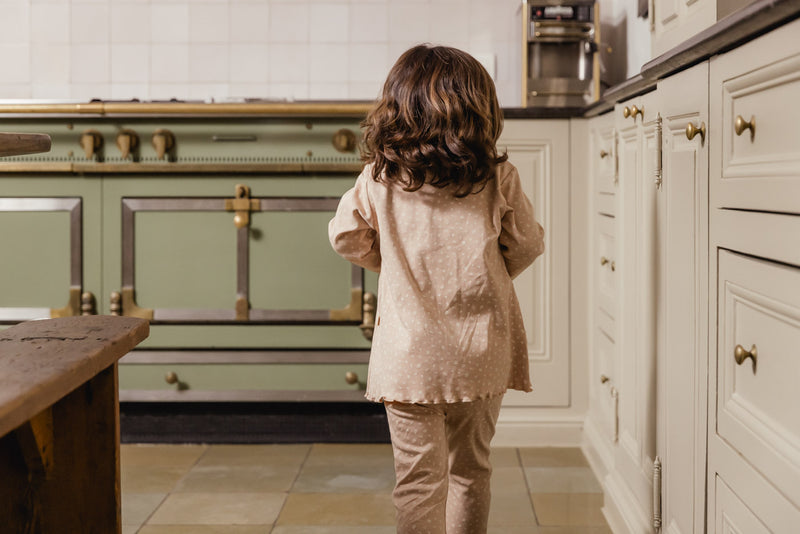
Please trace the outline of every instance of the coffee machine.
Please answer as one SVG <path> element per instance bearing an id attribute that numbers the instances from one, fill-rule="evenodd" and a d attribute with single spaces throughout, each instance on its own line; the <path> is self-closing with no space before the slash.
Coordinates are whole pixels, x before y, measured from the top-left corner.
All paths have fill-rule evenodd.
<path id="1" fill-rule="evenodd" d="M 522 69 L 522 107 L 584 107 L 600 97 L 600 83 L 598 50 L 599 34 L 599 7 L 594 0 L 523 0 L 522 12 L 523 30 Z"/>

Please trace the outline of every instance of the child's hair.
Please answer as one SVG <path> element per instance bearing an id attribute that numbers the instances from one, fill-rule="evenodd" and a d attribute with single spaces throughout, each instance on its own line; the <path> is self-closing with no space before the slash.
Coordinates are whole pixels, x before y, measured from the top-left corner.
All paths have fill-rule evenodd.
<path id="1" fill-rule="evenodd" d="M 402 54 L 389 73 L 380 97 L 363 122 L 364 140 L 362 159 L 372 165 L 373 180 L 401 184 L 406 191 L 416 191 L 426 183 L 442 188 L 453 185 L 455 196 L 462 197 L 482 189 L 495 175 L 497 165 L 507 159 L 507 154 L 497 155 L 496 142 L 503 128 L 503 118 L 492 79 L 480 63 L 467 53 L 451 47 L 418 45 Z"/>

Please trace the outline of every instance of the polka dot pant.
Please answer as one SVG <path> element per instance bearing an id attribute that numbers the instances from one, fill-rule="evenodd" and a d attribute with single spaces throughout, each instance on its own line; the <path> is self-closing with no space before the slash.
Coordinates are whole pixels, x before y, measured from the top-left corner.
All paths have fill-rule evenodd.
<path id="1" fill-rule="evenodd" d="M 483 400 L 443 404 L 414 404 L 385 402 L 392 442 L 397 482 L 393 494 L 393 498 L 397 514 L 397 534 L 486 534 L 491 495 L 490 491 L 491 467 L 489 459 L 491 441 L 494 432 L 503 396 Z"/>

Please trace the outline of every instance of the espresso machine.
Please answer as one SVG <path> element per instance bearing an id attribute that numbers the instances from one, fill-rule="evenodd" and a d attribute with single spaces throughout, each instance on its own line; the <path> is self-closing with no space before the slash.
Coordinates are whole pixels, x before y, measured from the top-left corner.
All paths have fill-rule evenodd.
<path id="1" fill-rule="evenodd" d="M 600 91 L 599 58 L 597 53 L 599 38 L 599 7 L 594 0 L 523 0 L 522 12 L 523 28 L 522 71 L 522 107 L 583 107 L 598 99 Z"/>

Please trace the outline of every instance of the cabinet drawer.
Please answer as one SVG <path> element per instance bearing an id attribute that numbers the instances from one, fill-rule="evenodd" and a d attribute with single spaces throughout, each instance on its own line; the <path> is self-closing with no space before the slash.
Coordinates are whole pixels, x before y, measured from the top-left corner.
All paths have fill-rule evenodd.
<path id="1" fill-rule="evenodd" d="M 247 363 L 162 363 L 158 364 L 123 364 L 119 366 L 120 400 L 184 400 L 188 401 L 223 400 L 354 400 L 362 398 L 367 376 L 367 364 L 359 363 L 310 364 L 297 363 L 269 364 Z"/>
<path id="2" fill-rule="evenodd" d="M 711 66 L 711 88 L 718 88 L 712 94 L 709 136 L 712 141 L 712 205 L 719 207 L 752 209 L 790 213 L 800 213 L 800 127 L 800 109 L 797 105 L 797 97 L 800 93 L 800 42 L 796 37 L 800 25 L 793 23 L 713 60 Z M 714 167 L 721 158 L 721 167 L 717 173 Z"/>
<path id="3" fill-rule="evenodd" d="M 616 220 L 612 217 L 597 215 L 596 220 L 596 257 L 590 261 L 596 262 L 594 266 L 597 301 L 597 306 L 613 319 L 616 315 L 617 301 L 617 280 L 616 260 L 617 256 L 616 237 Z"/>
<path id="4" fill-rule="evenodd" d="M 718 265 L 718 318 L 719 330 L 717 344 L 717 434 L 768 480 L 796 506 L 800 506 L 800 419 L 796 410 L 800 403 L 800 390 L 797 386 L 800 368 L 800 269 L 721 250 Z"/>

